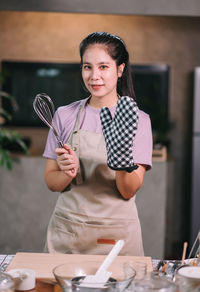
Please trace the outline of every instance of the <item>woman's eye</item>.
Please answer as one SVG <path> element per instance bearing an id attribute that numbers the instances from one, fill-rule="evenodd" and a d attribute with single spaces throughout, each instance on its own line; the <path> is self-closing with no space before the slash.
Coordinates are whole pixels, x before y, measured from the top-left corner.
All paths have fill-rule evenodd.
<path id="1" fill-rule="evenodd" d="M 84 70 L 88 70 L 91 69 L 91 66 L 87 65 L 85 65 L 82 67 Z"/>
<path id="2" fill-rule="evenodd" d="M 106 65 L 101 65 L 100 68 L 102 70 L 107 69 L 109 67 Z"/>

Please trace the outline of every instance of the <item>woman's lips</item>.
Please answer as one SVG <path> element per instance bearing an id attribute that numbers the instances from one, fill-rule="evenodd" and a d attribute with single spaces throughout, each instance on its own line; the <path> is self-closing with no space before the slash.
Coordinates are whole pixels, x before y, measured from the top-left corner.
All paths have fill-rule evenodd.
<path id="1" fill-rule="evenodd" d="M 89 85 L 91 86 L 93 90 L 100 90 L 101 89 L 103 85 L 99 85 L 95 84 L 93 85 Z"/>

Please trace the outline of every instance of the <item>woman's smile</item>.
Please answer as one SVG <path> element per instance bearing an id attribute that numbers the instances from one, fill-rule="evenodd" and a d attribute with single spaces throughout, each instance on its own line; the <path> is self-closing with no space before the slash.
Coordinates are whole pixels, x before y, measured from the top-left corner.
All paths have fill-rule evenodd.
<path id="1" fill-rule="evenodd" d="M 103 89 L 101 88 L 105 85 L 101 84 L 92 84 L 89 86 L 91 86 L 93 90 L 97 91 L 101 89 Z"/>

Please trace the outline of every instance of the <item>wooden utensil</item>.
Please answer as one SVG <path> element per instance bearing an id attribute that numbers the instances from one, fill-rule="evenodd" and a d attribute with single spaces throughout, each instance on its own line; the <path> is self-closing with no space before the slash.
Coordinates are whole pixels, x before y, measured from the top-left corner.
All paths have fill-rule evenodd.
<path id="1" fill-rule="evenodd" d="M 184 242 L 183 251 L 182 255 L 182 259 L 181 263 L 183 266 L 186 256 L 186 252 L 188 244 L 187 242 Z"/>

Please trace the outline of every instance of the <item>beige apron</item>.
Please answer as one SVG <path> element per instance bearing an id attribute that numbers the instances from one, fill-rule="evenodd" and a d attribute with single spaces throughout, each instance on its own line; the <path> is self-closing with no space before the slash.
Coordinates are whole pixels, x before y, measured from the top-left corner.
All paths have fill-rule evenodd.
<path id="1" fill-rule="evenodd" d="M 115 171 L 108 168 L 107 164 L 105 140 L 103 134 L 80 130 L 80 118 L 85 104 L 84 102 L 78 115 L 73 132 L 68 142 L 73 148 L 79 158 L 80 166 L 76 179 L 73 180 L 68 190 L 60 194 L 47 230 L 46 251 L 52 253 L 69 253 L 92 254 L 107 254 L 111 249 L 115 241 L 119 239 L 125 239 L 125 244 L 120 255 L 130 255 L 143 256 L 143 246 L 142 242 L 141 229 L 134 198 L 127 200 L 123 199 L 116 187 L 115 178 Z"/>

